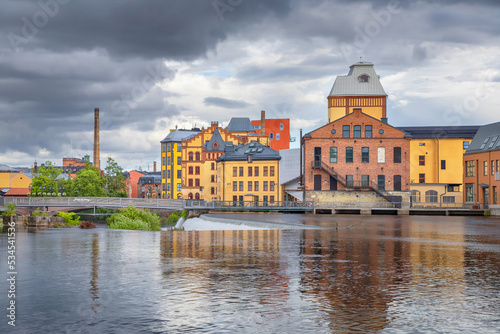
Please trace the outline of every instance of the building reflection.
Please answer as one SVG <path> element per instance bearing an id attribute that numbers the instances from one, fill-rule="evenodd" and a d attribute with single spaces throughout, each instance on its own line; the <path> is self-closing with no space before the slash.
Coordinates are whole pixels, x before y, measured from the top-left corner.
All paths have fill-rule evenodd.
<path id="1" fill-rule="evenodd" d="M 89 290 L 91 294 L 92 298 L 91 309 L 97 314 L 97 309 L 100 305 L 99 301 L 99 286 L 98 282 L 99 274 L 99 233 L 94 233 L 92 237 L 92 245 L 91 260 L 92 268 L 91 273 L 90 288 Z"/>

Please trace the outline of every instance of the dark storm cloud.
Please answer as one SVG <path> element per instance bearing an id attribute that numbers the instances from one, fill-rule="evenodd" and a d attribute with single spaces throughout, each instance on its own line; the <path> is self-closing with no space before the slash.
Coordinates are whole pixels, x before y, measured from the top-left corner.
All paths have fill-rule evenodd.
<path id="1" fill-rule="evenodd" d="M 216 97 L 208 97 L 204 99 L 204 104 L 207 106 L 213 106 L 231 109 L 233 109 L 243 108 L 250 105 L 246 101 L 228 99 Z"/>

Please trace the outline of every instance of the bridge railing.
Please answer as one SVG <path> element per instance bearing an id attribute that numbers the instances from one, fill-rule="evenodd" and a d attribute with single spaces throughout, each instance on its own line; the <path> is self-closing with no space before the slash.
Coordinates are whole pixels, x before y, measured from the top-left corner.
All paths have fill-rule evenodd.
<path id="1" fill-rule="evenodd" d="M 267 208 L 275 208 L 273 209 L 284 208 L 294 209 L 301 208 L 313 210 L 314 206 L 314 202 L 305 202 L 283 201 L 221 201 L 215 201 L 206 203 L 208 208 L 212 208 L 216 209 L 221 208 L 247 208 L 251 209 L 260 208 L 258 209 Z M 189 207 L 187 202 L 185 207 Z"/>
<path id="2" fill-rule="evenodd" d="M 147 199 L 125 198 L 99 197 L 26 197 L 22 198 L 14 197 L 5 197 L 5 203 L 13 202 L 15 204 L 19 206 L 60 206 L 64 207 L 68 206 L 73 207 L 85 207 L 94 206 L 125 207 L 129 206 L 144 207 L 154 207 L 183 208 L 183 200 L 179 199 Z"/>

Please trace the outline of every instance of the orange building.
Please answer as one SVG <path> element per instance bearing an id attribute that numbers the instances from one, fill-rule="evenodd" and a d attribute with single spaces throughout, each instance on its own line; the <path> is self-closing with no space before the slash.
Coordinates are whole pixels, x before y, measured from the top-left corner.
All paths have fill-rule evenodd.
<path id="1" fill-rule="evenodd" d="M 254 127 L 256 133 L 260 134 L 264 134 L 268 136 L 270 141 L 270 147 L 275 150 L 288 149 L 290 148 L 290 119 L 265 119 L 265 113 L 264 109 L 261 113 L 261 120 L 254 120 L 250 122 Z"/>
<path id="2" fill-rule="evenodd" d="M 140 178 L 141 177 L 145 175 L 145 173 L 139 171 L 133 170 L 132 171 L 126 172 L 124 174 L 126 178 L 126 190 L 128 198 L 139 198 L 138 195 L 138 182 Z"/>
<path id="3" fill-rule="evenodd" d="M 498 205 L 498 190 L 500 187 L 500 122 L 495 123 L 483 126 L 477 132 L 467 150 L 464 154 L 463 161 L 465 191 L 464 194 L 464 203 L 480 204 L 486 209 L 491 205 Z"/>

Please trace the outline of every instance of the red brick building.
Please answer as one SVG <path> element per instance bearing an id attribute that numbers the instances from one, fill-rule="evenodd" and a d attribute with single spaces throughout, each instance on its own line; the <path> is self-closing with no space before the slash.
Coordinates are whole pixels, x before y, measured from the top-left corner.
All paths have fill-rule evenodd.
<path id="1" fill-rule="evenodd" d="M 410 159 L 409 153 L 410 145 L 410 138 L 405 137 L 405 133 L 377 119 L 363 113 L 361 108 L 356 108 L 353 112 L 307 134 L 303 137 L 304 163 L 304 178 L 305 200 L 326 201 L 342 201 L 338 194 L 334 200 L 329 192 L 342 191 L 347 192 L 356 191 L 360 193 L 355 196 L 360 201 L 370 201 L 369 197 L 360 195 L 362 191 L 376 193 L 380 197 L 400 197 L 403 202 L 406 195 L 401 192 L 409 193 Z M 349 198 L 352 202 L 352 193 Z"/>
<path id="2" fill-rule="evenodd" d="M 464 169 L 464 182 L 465 187 L 464 196 L 464 203 L 475 203 L 480 204 L 486 209 L 491 205 L 498 205 L 498 191 L 500 188 L 500 122 L 482 126 L 477 132 L 463 157 Z"/>
<path id="3" fill-rule="evenodd" d="M 138 193 L 138 182 L 140 178 L 141 177 L 145 175 L 145 172 L 135 171 L 137 170 L 132 170 L 128 172 L 123 173 L 126 179 L 126 185 L 127 197 L 130 198 L 139 198 Z"/>
<path id="4" fill-rule="evenodd" d="M 268 136 L 270 140 L 270 147 L 275 150 L 278 151 L 282 149 L 290 149 L 290 119 L 265 119 L 265 111 L 261 111 L 261 120 L 254 120 L 250 122 L 255 128 L 255 132 L 259 134 L 264 134 Z"/>

